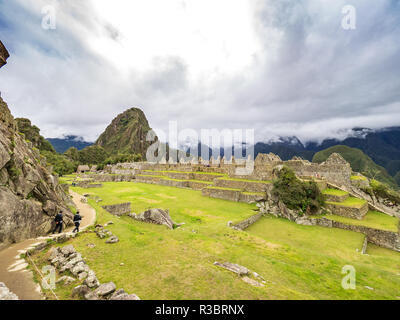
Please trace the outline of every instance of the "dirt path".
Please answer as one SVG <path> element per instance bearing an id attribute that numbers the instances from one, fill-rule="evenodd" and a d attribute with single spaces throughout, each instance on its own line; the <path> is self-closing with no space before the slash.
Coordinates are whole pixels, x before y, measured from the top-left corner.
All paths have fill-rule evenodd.
<path id="1" fill-rule="evenodd" d="M 25 252 L 28 249 L 34 245 L 50 237 L 39 237 L 41 238 L 26 240 L 8 247 L 0 251 L 0 282 L 4 282 L 6 286 L 22 300 L 39 300 L 43 299 L 41 293 L 40 286 L 33 281 L 33 276 L 32 272 L 26 269 L 27 265 L 26 261 L 20 258 L 20 254 Z M 70 191 L 72 198 L 82 217 L 81 231 L 94 224 L 96 219 L 96 212 L 90 205 L 81 202 L 82 196 L 74 192 Z M 74 228 L 68 228 L 65 232 L 71 232 Z"/>

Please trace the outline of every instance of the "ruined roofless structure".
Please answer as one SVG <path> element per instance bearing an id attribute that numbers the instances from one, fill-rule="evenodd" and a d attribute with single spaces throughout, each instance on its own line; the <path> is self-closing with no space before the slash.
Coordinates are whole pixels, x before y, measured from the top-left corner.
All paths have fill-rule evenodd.
<path id="1" fill-rule="evenodd" d="M 6 61 L 9 57 L 10 56 L 7 50 L 1 41 L 0 42 L 0 68 L 4 66 L 7 62 Z"/>

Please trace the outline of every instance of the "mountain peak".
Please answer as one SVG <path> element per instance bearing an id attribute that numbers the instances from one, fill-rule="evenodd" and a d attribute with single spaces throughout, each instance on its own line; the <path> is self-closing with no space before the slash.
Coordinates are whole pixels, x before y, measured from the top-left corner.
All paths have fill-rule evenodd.
<path id="1" fill-rule="evenodd" d="M 118 115 L 100 136 L 94 144 L 102 147 L 109 152 L 140 154 L 145 157 L 147 149 L 152 143 L 146 141 L 147 134 L 151 129 L 144 113 L 140 108 L 133 107 Z"/>

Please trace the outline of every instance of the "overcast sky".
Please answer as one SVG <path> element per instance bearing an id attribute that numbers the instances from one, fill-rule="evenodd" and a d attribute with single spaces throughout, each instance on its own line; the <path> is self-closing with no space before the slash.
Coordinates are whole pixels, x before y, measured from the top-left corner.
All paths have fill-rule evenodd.
<path id="1" fill-rule="evenodd" d="M 99 0 L 87 1 L 65 0 L 0 0 L 0 37 L 12 56 L 0 73 L 0 89 L 14 116 L 29 118 L 40 127 L 45 137 L 58 137 L 69 134 L 79 135 L 90 141 L 94 141 L 116 115 L 131 107 L 141 107 L 153 128 L 167 130 L 169 120 L 177 121 L 180 129 L 223 128 L 254 128 L 257 141 L 268 140 L 277 136 L 298 136 L 303 142 L 331 137 L 345 137 L 353 127 L 379 128 L 400 125 L 400 0 L 303 0 L 167 0 Z M 349 3 L 357 9 L 356 30 L 342 29 L 343 7 Z M 56 30 L 42 29 L 42 7 L 52 4 L 56 13 Z"/>

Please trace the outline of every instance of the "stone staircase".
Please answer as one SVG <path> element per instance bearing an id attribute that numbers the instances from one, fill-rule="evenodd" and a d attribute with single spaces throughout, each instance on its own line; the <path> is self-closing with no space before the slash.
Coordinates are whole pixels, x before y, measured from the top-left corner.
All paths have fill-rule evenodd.
<path id="1" fill-rule="evenodd" d="M 326 205 L 329 210 L 331 210 L 332 214 L 354 219 L 362 220 L 368 212 L 369 210 L 368 202 L 365 200 L 353 197 L 352 198 L 348 192 L 342 190 L 332 189 L 325 189 L 323 192 L 327 200 Z"/>

